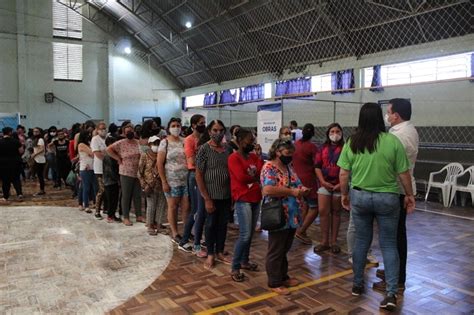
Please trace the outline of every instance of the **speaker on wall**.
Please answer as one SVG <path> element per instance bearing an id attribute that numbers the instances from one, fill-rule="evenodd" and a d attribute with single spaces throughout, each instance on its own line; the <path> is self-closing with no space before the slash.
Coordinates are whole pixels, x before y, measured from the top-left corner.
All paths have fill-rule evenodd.
<path id="1" fill-rule="evenodd" d="M 48 103 L 53 103 L 54 99 L 54 94 L 49 92 L 50 93 L 45 93 L 44 96 L 45 102 Z"/>

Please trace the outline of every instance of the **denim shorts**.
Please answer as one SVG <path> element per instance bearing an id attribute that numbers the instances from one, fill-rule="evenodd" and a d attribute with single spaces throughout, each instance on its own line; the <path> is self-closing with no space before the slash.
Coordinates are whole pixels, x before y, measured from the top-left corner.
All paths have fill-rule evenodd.
<path id="1" fill-rule="evenodd" d="M 307 203 L 309 208 L 312 209 L 317 208 L 318 204 L 317 203 L 317 199 L 311 198 L 307 198 L 309 197 L 305 198 L 306 203 Z"/>
<path id="2" fill-rule="evenodd" d="M 328 191 L 325 187 L 320 187 L 318 190 L 318 194 L 329 196 L 338 197 L 342 196 L 340 192 L 332 192 Z"/>
<path id="3" fill-rule="evenodd" d="M 165 197 L 170 198 L 179 198 L 183 197 L 188 196 L 188 190 L 186 185 L 184 185 L 182 186 L 170 187 L 170 192 L 165 192 Z"/>

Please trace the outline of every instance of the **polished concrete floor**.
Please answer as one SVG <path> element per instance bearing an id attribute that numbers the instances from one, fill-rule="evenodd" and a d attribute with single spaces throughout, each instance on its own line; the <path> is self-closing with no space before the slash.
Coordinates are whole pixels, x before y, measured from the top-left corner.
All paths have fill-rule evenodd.
<path id="1" fill-rule="evenodd" d="M 144 224 L 136 224 L 132 227 L 126 227 L 122 224 L 108 223 L 94 219 L 92 215 L 70 207 L 0 207 L 2 218 L 0 224 L 0 314 L 29 314 L 38 313 L 61 314 L 100 314 L 117 306 L 139 293 L 151 284 L 166 268 L 172 256 L 173 251 L 170 240 L 167 236 L 159 235 L 152 238 L 146 234 Z"/>
<path id="2" fill-rule="evenodd" d="M 290 274 L 303 282 L 287 297 L 277 296 L 268 292 L 264 268 L 267 233 L 256 233 L 251 252 L 251 259 L 259 264 L 260 270 L 256 272 L 246 272 L 248 279 L 241 283 L 233 282 L 229 276 L 230 266 L 220 263 L 211 272 L 203 269 L 203 260 L 177 250 L 166 236 L 153 237 L 147 235 L 143 224 L 136 224 L 132 227 L 98 221 L 70 206 L 76 206 L 68 191 L 53 191 L 50 187 L 45 197 L 31 197 L 32 185 L 28 183 L 25 202 L 13 202 L 0 208 L 3 218 L 0 224 L 0 314 L 28 314 L 39 313 L 62 314 L 101 314 L 107 311 L 111 314 L 187 314 L 200 312 L 210 314 L 380 314 L 378 305 L 383 296 L 370 288 L 376 280 L 374 268 L 368 268 L 366 276 L 366 294 L 360 297 L 353 297 L 350 292 L 352 284 L 352 273 L 346 250 L 345 235 L 348 217 L 347 212 L 343 216 L 339 239 L 343 252 L 336 254 L 328 253 L 314 255 L 312 248 L 295 240 L 290 255 Z M 407 289 L 399 299 L 399 314 L 474 314 L 474 211 L 473 207 L 444 209 L 437 203 L 418 202 L 416 213 L 407 218 L 409 248 Z M 238 231 L 230 230 L 226 247 L 231 254 Z M 308 232 L 316 245 L 320 238 L 319 226 L 315 223 Z M 373 246 L 374 253 L 382 260 L 375 235 Z"/>

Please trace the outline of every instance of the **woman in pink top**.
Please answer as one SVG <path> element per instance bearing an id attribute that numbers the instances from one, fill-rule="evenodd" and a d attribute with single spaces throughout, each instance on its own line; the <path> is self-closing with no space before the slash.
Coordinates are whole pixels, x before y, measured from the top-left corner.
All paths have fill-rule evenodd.
<path id="1" fill-rule="evenodd" d="M 124 217 L 123 223 L 128 226 L 132 225 L 129 216 L 132 198 L 133 200 L 137 222 L 145 222 L 145 221 L 141 213 L 141 186 L 138 177 L 138 169 L 140 157 L 139 141 L 135 139 L 133 126 L 131 124 L 124 127 L 123 133 L 126 137 L 126 138 L 114 143 L 107 148 L 107 153 L 113 158 L 118 161 L 119 166 L 120 182 L 122 193 L 121 204 Z"/>

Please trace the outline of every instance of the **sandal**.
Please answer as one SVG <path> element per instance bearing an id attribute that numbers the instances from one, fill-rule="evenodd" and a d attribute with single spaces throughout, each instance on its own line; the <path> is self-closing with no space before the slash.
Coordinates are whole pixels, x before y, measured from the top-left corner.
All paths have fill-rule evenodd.
<path id="1" fill-rule="evenodd" d="M 331 246 L 331 252 L 335 254 L 340 253 L 341 249 L 338 245 L 335 244 Z"/>
<path id="2" fill-rule="evenodd" d="M 232 271 L 231 276 L 232 280 L 235 282 L 243 282 L 245 279 L 245 274 L 240 272 L 241 271 L 235 270 L 237 271 Z"/>
<path id="3" fill-rule="evenodd" d="M 159 233 L 154 229 L 148 229 L 148 234 L 152 236 L 155 236 Z"/>
<path id="4" fill-rule="evenodd" d="M 205 270 L 211 271 L 215 267 L 214 263 L 209 264 L 207 261 L 203 264 Z"/>
<path id="5" fill-rule="evenodd" d="M 326 251 L 330 249 L 330 246 L 326 245 L 318 244 L 320 245 L 315 246 L 314 249 L 314 253 L 320 253 L 324 251 Z"/>
<path id="6" fill-rule="evenodd" d="M 125 226 L 132 226 L 133 224 L 129 219 L 125 219 L 122 221 Z"/>
<path id="7" fill-rule="evenodd" d="M 224 256 L 224 254 L 221 254 L 223 255 L 219 257 L 218 255 L 216 258 L 216 260 L 222 263 L 229 265 L 231 265 L 232 261 L 232 260 Z"/>
<path id="8" fill-rule="evenodd" d="M 290 295 L 291 293 L 288 288 L 287 288 L 283 286 L 275 288 L 271 288 L 271 290 L 279 295 Z"/>
<path id="9" fill-rule="evenodd" d="M 241 269 L 247 270 L 250 271 L 258 271 L 258 265 L 255 263 L 250 263 L 246 264 L 241 264 Z"/>

